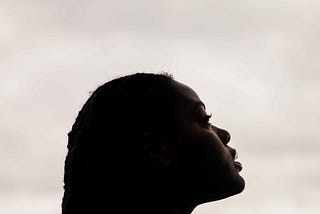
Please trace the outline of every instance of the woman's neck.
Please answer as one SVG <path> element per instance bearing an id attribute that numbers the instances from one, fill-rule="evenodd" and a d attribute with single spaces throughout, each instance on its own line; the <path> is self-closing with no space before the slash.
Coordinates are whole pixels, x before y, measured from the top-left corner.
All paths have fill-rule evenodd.
<path id="1" fill-rule="evenodd" d="M 155 200 L 157 201 L 148 202 L 145 204 L 143 206 L 146 212 L 144 213 L 161 214 L 191 214 L 194 209 L 196 206 L 190 203 L 182 203 L 178 201 L 169 201 L 169 202 L 165 200 Z"/>

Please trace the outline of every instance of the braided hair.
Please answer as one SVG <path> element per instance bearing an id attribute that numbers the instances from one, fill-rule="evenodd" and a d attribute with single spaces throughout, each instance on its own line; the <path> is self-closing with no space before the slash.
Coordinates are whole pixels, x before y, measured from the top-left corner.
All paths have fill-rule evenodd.
<path id="1" fill-rule="evenodd" d="M 103 207 L 99 201 L 101 192 L 108 193 L 112 192 L 110 186 L 129 175 L 133 183 L 145 176 L 137 174 L 143 172 L 148 163 L 143 155 L 142 148 L 142 137 L 144 133 L 149 132 L 158 133 L 162 135 L 173 135 L 176 125 L 174 118 L 174 101 L 175 97 L 171 85 L 173 81 L 173 77 L 166 73 L 157 74 L 149 73 L 138 73 L 130 75 L 123 76 L 105 83 L 96 89 L 85 103 L 79 113 L 68 135 L 68 152 L 66 156 L 64 170 L 64 193 L 62 201 L 62 214 L 87 213 L 91 212 L 93 207 L 99 208 Z M 119 194 L 122 192 L 118 189 Z"/>

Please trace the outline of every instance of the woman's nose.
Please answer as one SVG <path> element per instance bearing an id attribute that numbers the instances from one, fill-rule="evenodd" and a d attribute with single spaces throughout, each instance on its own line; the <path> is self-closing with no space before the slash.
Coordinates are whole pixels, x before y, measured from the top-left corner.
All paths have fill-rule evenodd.
<path id="1" fill-rule="evenodd" d="M 218 136 L 225 145 L 227 145 L 231 138 L 230 133 L 227 131 L 223 129 L 221 129 L 217 127 L 214 128 L 216 128 L 216 132 Z"/>

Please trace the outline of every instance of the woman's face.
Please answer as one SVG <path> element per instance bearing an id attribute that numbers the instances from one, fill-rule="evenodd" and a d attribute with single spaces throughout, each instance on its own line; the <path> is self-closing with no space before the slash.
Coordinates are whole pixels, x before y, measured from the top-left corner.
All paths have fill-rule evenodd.
<path id="1" fill-rule="evenodd" d="M 210 124 L 208 115 L 204 105 L 196 93 L 189 87 L 181 83 L 175 81 L 174 86 L 177 96 L 177 105 L 176 119 L 180 125 L 178 135 L 178 142 L 180 157 L 180 163 L 185 179 L 184 184 L 191 197 L 197 196 L 191 200 L 196 200 L 198 204 L 225 198 L 240 193 L 244 188 L 245 184 L 244 180 L 239 174 L 242 168 L 241 164 L 235 161 L 236 157 L 236 150 L 227 145 L 230 139 L 230 135 L 227 131 Z"/>

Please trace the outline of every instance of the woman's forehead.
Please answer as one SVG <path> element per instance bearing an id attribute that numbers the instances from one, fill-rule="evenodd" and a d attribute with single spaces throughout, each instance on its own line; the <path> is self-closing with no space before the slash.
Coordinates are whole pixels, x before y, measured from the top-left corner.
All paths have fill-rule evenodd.
<path id="1" fill-rule="evenodd" d="M 205 106 L 204 105 L 201 100 L 197 94 L 193 89 L 186 85 L 182 83 L 175 81 L 174 86 L 175 90 L 177 95 L 176 104 L 177 105 L 179 110 L 178 110 L 180 114 L 189 114 L 196 110 L 194 109 L 200 106 L 199 105 L 199 104 L 203 106 Z"/>
<path id="2" fill-rule="evenodd" d="M 199 97 L 195 91 L 190 87 L 182 83 L 175 81 L 174 83 L 174 87 L 178 96 L 184 99 L 186 99 L 192 102 L 196 102 L 201 101 Z"/>

